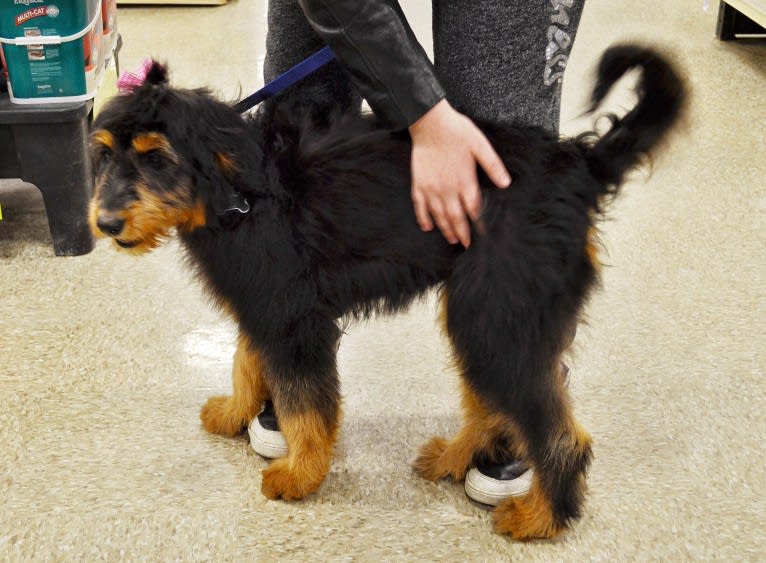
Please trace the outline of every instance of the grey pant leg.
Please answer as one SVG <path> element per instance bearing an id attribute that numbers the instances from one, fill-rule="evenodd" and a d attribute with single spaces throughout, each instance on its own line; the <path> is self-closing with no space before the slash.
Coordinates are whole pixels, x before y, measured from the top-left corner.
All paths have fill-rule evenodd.
<path id="1" fill-rule="evenodd" d="M 310 26 L 296 0 L 268 0 L 268 29 L 266 43 L 266 54 L 264 64 L 264 79 L 267 83 L 325 46 Z M 325 118 L 335 110 L 346 111 L 359 110 L 361 106 L 361 98 L 352 86 L 347 76 L 336 62 L 332 62 L 274 98 L 274 100 L 291 105 L 296 109 L 306 109 L 316 116 Z"/>
<path id="2" fill-rule="evenodd" d="M 585 0 L 545 0 L 541 2 L 525 0 L 433 0 L 434 55 L 437 74 L 453 105 L 470 116 L 497 121 L 522 123 L 541 126 L 557 132 L 559 125 L 562 78 L 579 22 Z"/>

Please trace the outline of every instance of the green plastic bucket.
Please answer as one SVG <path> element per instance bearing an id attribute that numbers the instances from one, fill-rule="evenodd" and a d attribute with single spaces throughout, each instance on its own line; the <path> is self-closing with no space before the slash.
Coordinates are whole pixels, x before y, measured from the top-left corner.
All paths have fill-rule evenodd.
<path id="1" fill-rule="evenodd" d="M 103 74 L 104 54 L 101 0 L 0 0 L 0 38 L 9 76 L 9 92 L 12 103 L 27 104 L 82 101 L 94 97 Z"/>

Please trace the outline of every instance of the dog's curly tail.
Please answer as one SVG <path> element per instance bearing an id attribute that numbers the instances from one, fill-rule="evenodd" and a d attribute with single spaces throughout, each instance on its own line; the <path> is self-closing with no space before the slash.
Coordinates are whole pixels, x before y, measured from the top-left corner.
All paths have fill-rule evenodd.
<path id="1" fill-rule="evenodd" d="M 630 44 L 612 46 L 603 55 L 597 70 L 597 81 L 592 93 L 589 113 L 593 113 L 600 105 L 616 82 L 631 70 L 638 69 L 640 73 L 635 88 L 638 100 L 635 106 L 621 118 L 611 113 L 605 117 L 611 121 L 611 126 L 604 134 L 586 133 L 577 138 L 578 143 L 584 151 L 591 172 L 605 188 L 607 194 L 616 194 L 626 172 L 638 164 L 660 145 L 670 131 L 682 118 L 688 97 L 685 84 L 676 68 L 667 58 L 651 48 Z"/>

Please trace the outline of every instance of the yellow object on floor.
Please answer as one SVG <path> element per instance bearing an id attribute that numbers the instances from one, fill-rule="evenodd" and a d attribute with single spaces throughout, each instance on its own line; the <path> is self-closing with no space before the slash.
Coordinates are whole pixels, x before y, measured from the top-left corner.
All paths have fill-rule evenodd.
<path id="1" fill-rule="evenodd" d="M 110 58 L 105 64 L 103 80 L 97 94 L 94 99 L 93 116 L 96 117 L 106 102 L 118 93 L 117 84 L 118 73 L 117 72 L 116 55 Z"/>

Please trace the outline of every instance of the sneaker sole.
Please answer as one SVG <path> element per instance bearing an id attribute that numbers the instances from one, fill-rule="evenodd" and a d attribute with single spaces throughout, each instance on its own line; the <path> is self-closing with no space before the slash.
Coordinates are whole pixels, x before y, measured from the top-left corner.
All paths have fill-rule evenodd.
<path id="1" fill-rule="evenodd" d="M 262 427 L 256 416 L 248 426 L 248 433 L 250 440 L 250 446 L 255 452 L 264 457 L 270 459 L 285 457 L 288 453 L 288 446 L 282 432 L 270 430 Z"/>
<path id="2" fill-rule="evenodd" d="M 483 474 L 474 467 L 468 473 L 465 480 L 465 491 L 468 497 L 477 502 L 492 506 L 496 506 L 506 498 L 516 496 L 522 496 L 529 492 L 531 486 L 533 474 L 533 470 L 529 469 L 520 476 L 515 479 L 509 480 L 500 480 L 489 477 Z"/>

